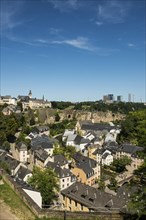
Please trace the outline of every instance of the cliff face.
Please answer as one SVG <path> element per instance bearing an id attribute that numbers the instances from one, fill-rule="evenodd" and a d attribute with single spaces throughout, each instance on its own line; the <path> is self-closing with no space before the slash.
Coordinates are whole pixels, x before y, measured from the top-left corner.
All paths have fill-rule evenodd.
<path id="1" fill-rule="evenodd" d="M 78 110 L 59 110 L 58 113 L 60 117 L 60 121 L 68 119 L 67 120 L 75 119 L 79 121 L 88 120 L 92 120 L 92 122 L 108 122 L 118 120 L 122 120 L 124 117 L 125 116 L 119 113 L 115 114 L 112 114 L 114 113 L 108 111 L 106 112 L 94 111 L 94 112 Z M 55 115 L 57 111 L 52 109 L 39 109 L 38 112 L 39 121 L 42 123 L 54 123 L 55 121 Z"/>

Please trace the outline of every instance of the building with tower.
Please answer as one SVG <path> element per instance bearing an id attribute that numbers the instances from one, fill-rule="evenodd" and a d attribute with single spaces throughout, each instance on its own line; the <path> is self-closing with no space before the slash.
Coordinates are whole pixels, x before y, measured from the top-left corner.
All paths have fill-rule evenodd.
<path id="1" fill-rule="evenodd" d="M 23 109 L 27 109 L 29 108 L 33 109 L 44 108 L 48 107 L 51 108 L 51 102 L 48 102 L 50 101 L 44 99 L 44 95 L 42 99 L 32 98 L 32 94 L 31 89 L 28 94 L 28 96 L 23 96 L 19 95 L 17 101 L 22 103 L 22 105 Z"/>

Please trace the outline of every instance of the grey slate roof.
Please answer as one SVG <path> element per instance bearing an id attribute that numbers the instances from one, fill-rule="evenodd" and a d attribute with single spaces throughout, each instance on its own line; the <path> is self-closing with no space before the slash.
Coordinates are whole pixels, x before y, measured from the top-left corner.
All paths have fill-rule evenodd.
<path id="1" fill-rule="evenodd" d="M 110 131 L 110 130 L 115 128 L 115 126 L 112 126 L 108 124 L 97 123 L 87 122 L 89 123 L 85 122 L 82 122 L 81 125 L 81 130 L 92 131 Z"/>
<path id="2" fill-rule="evenodd" d="M 47 167 L 48 167 L 52 168 L 59 178 L 61 178 L 68 177 L 73 175 L 69 169 L 64 168 L 62 169 L 57 163 L 51 162 L 49 161 L 46 166 Z"/>
<path id="3" fill-rule="evenodd" d="M 18 171 L 17 170 L 16 176 L 21 180 L 23 180 L 27 174 L 31 174 L 32 173 L 29 169 L 22 166 L 21 165 Z"/>
<path id="4" fill-rule="evenodd" d="M 123 144 L 122 146 L 121 144 L 119 151 L 122 152 L 128 153 L 132 155 L 139 151 L 143 151 L 143 148 L 138 146 L 136 146 L 129 144 Z"/>
<path id="5" fill-rule="evenodd" d="M 47 152 L 42 148 L 41 147 L 37 149 L 34 151 L 34 157 L 38 159 L 43 162 L 45 162 L 45 161 L 48 157 L 49 156 Z"/>
<path id="6" fill-rule="evenodd" d="M 18 98 L 19 99 L 23 102 L 29 102 L 29 98 L 30 100 L 29 96 L 25 96 L 19 95 Z"/>
<path id="7" fill-rule="evenodd" d="M 31 140 L 31 145 L 33 150 L 38 149 L 36 148 L 43 147 L 41 148 L 45 149 L 53 148 L 54 143 L 59 141 L 55 140 L 57 139 L 50 138 L 46 135 L 41 135 L 43 136 L 38 136 L 35 138 Z"/>
<path id="8" fill-rule="evenodd" d="M 27 149 L 27 147 L 25 143 L 21 142 L 19 142 L 16 146 L 16 148 L 20 151 L 26 151 Z"/>
<path id="9" fill-rule="evenodd" d="M 23 180 L 16 179 L 16 183 L 21 186 L 22 189 L 25 189 L 37 192 L 40 192 L 34 188 L 26 183 L 27 182 L 21 181 Z"/>
<path id="10" fill-rule="evenodd" d="M 9 167 L 11 170 L 15 170 L 16 168 L 20 163 L 19 161 L 12 157 L 8 154 L 4 152 L 4 154 L 3 152 L 0 156 L 0 161 L 7 163 Z"/>
<path id="11" fill-rule="evenodd" d="M 37 126 L 33 128 L 33 132 L 37 132 L 38 133 L 46 131 L 50 130 L 49 129 L 49 127 L 47 126 Z"/>
<path id="12" fill-rule="evenodd" d="M 68 164 L 68 161 L 63 155 L 59 154 L 58 155 L 54 155 L 54 163 L 59 164 L 61 166 L 66 165 L 64 164 Z"/>
<path id="13" fill-rule="evenodd" d="M 78 152 L 73 156 L 73 158 L 75 161 L 77 167 L 83 170 L 86 174 L 87 178 L 88 178 L 94 175 L 94 171 L 93 168 L 95 168 L 97 164 L 98 163 L 94 160 L 88 157 L 86 157 L 82 155 Z"/>
<path id="14" fill-rule="evenodd" d="M 112 210 L 117 210 L 121 211 L 126 205 L 129 198 L 129 195 L 133 193 L 133 189 L 131 190 L 130 190 L 124 186 L 118 189 L 117 194 L 118 195 L 112 195 L 105 192 L 99 190 L 95 188 L 79 182 L 76 182 L 67 188 L 61 191 L 61 194 L 66 196 L 71 199 L 87 207 L 92 210 L 97 211 L 109 211 L 112 207 Z"/>

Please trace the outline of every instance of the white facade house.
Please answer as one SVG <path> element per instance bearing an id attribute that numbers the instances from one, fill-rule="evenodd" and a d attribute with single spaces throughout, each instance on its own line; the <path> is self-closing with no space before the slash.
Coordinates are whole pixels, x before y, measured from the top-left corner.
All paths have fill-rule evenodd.
<path id="1" fill-rule="evenodd" d="M 76 134 L 76 133 L 75 129 L 65 129 L 65 131 L 62 137 L 62 141 L 66 141 L 68 137 L 68 136 Z"/>
<path id="2" fill-rule="evenodd" d="M 77 138 L 77 134 L 72 134 L 67 137 L 66 145 L 69 146 L 75 146 L 75 141 L 74 143 L 76 136 Z"/>
<path id="3" fill-rule="evenodd" d="M 2 105 L 6 103 L 6 104 L 11 105 L 9 104 L 16 105 L 17 105 L 16 98 L 13 98 L 9 95 L 5 96 L 0 96 L 0 105 Z"/>
<path id="4" fill-rule="evenodd" d="M 71 173 L 70 169 L 65 168 L 61 168 L 61 164 L 60 164 L 53 162 L 49 161 L 46 166 L 47 167 L 49 167 L 53 169 L 53 170 L 56 174 L 58 179 L 58 183 L 60 188 L 60 190 L 62 190 L 68 187 L 73 184 L 76 180 L 76 177 Z"/>
<path id="5" fill-rule="evenodd" d="M 102 158 L 102 165 L 108 165 L 109 166 L 113 161 L 113 156 L 109 150 L 107 150 L 103 153 Z"/>
<path id="6" fill-rule="evenodd" d="M 116 129 L 112 129 L 111 131 L 107 133 L 105 139 L 105 143 L 110 142 L 108 141 L 112 142 L 116 142 L 117 136 L 120 132 L 121 131 L 117 129 L 116 131 Z"/>
<path id="7" fill-rule="evenodd" d="M 76 177 L 72 174 L 71 173 L 70 171 L 69 173 L 69 169 L 67 174 L 62 174 L 62 176 L 60 176 L 59 180 L 60 190 L 62 190 L 68 187 L 73 184 L 76 180 Z"/>

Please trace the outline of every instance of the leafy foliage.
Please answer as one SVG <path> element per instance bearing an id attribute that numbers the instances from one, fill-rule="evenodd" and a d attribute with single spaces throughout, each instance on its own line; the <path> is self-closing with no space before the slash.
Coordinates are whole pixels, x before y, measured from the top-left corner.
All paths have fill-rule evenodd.
<path id="1" fill-rule="evenodd" d="M 118 159 L 115 159 L 111 165 L 111 169 L 119 173 L 120 173 L 126 170 L 126 165 L 130 165 L 132 161 L 131 159 L 126 156 L 124 156 Z"/>
<path id="2" fill-rule="evenodd" d="M 53 152 L 54 155 L 62 154 L 63 155 L 68 159 L 71 159 L 76 152 L 75 147 L 73 146 L 63 146 L 65 147 L 62 146 L 60 147 L 55 147 L 54 151 Z"/>
<path id="3" fill-rule="evenodd" d="M 129 113 L 125 120 L 121 122 L 121 132 L 118 137 L 118 140 L 116 140 L 120 143 L 127 141 L 132 143 L 133 144 L 140 146 L 145 147 L 145 151 L 146 149 L 146 110 L 139 110 L 141 111 L 131 112 Z"/>
<path id="4" fill-rule="evenodd" d="M 54 173 L 52 169 L 48 168 L 47 168 L 44 170 L 41 169 L 37 167 L 34 167 L 32 175 L 28 180 L 29 184 L 38 190 L 39 190 L 42 196 L 43 204 L 46 205 L 50 205 L 53 201 L 57 199 L 57 192 L 59 189 L 59 187 L 57 183 L 57 178 Z"/>
<path id="5" fill-rule="evenodd" d="M 67 129 L 73 129 L 75 127 L 76 121 L 77 120 L 63 120 L 63 121 L 58 123 L 52 124 L 49 125 L 50 131 L 50 135 L 53 136 L 60 134 L 63 134 L 66 128 Z"/>
<path id="6" fill-rule="evenodd" d="M 138 218 L 145 216 L 146 218 L 146 159 L 145 157 L 144 163 L 136 170 L 135 170 L 134 174 L 135 176 L 134 181 L 134 185 L 138 186 L 138 191 L 133 194 L 130 201 L 129 206 L 130 210 L 134 211 L 140 217 Z"/>
<path id="7" fill-rule="evenodd" d="M 1 147 L 6 141 L 12 142 L 10 141 L 14 141 L 15 138 L 14 137 L 15 133 L 18 131 L 18 127 L 19 128 L 25 124 L 25 120 L 23 115 L 21 114 L 14 114 L 14 113 L 9 116 L 10 115 L 6 116 L 8 115 L 3 115 L 1 111 L 0 114 L 0 143 Z"/>

